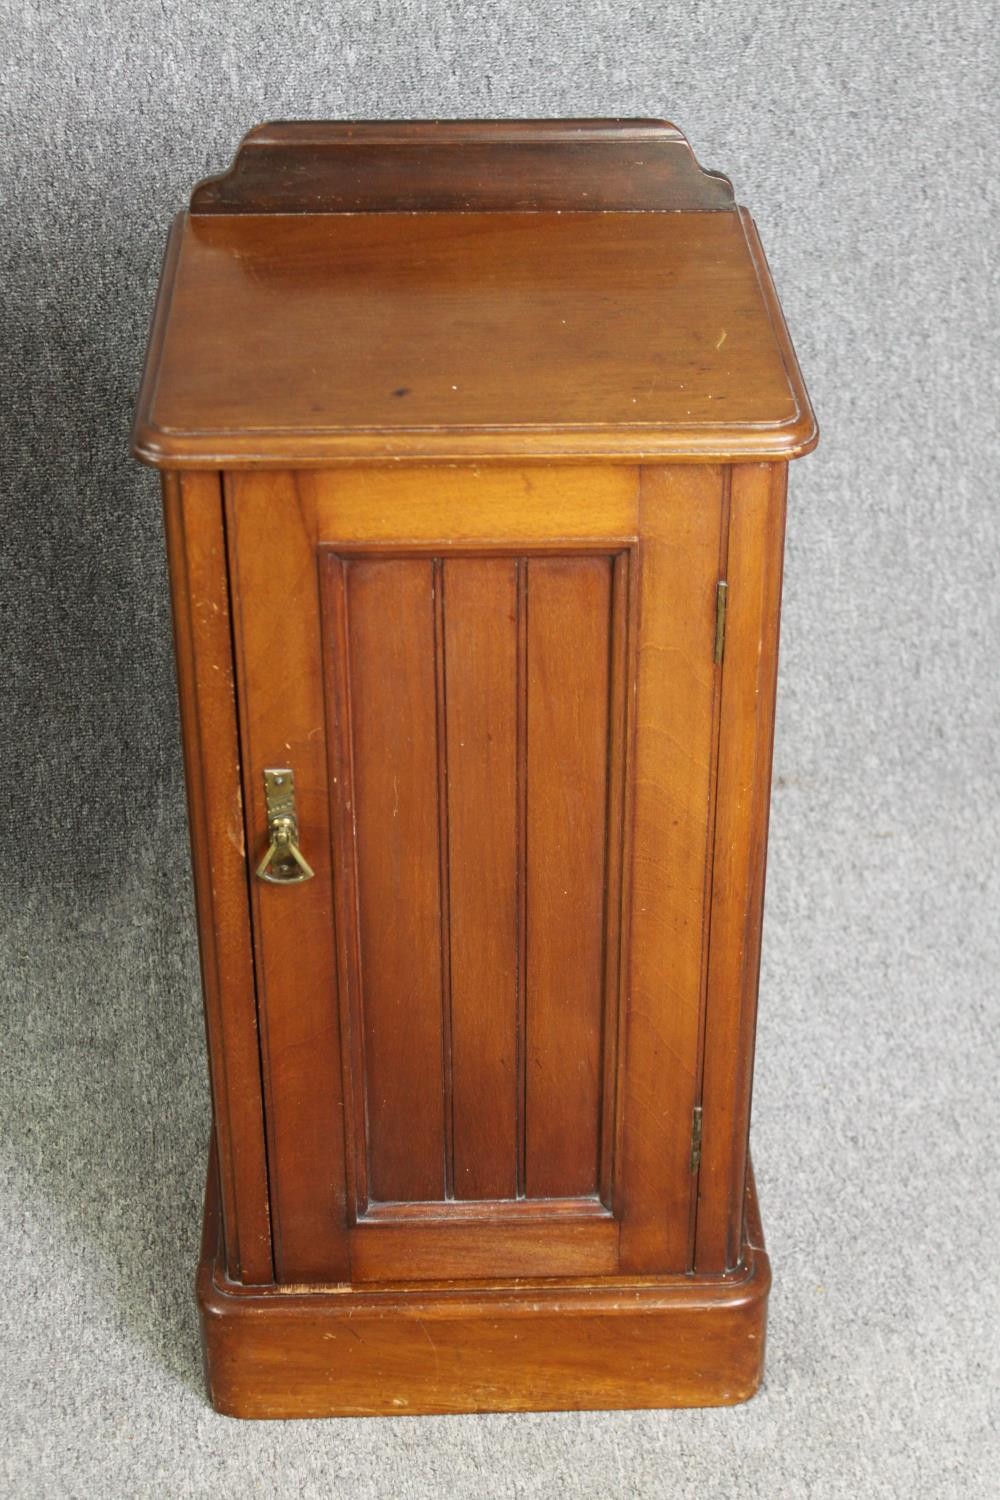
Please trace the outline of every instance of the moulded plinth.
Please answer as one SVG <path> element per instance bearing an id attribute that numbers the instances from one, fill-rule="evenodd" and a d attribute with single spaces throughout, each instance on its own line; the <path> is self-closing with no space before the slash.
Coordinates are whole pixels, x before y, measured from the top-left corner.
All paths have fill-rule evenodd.
<path id="1" fill-rule="evenodd" d="M 722 1277 L 611 1278 L 598 1280 L 414 1283 L 377 1287 L 245 1287 L 227 1280 L 221 1250 L 221 1225 L 213 1157 L 209 1167 L 203 1243 L 197 1286 L 208 1389 L 216 1410 L 238 1417 L 269 1418 L 736 1405 L 754 1394 L 762 1376 L 770 1269 L 763 1245 L 751 1175 L 741 1270 Z"/>

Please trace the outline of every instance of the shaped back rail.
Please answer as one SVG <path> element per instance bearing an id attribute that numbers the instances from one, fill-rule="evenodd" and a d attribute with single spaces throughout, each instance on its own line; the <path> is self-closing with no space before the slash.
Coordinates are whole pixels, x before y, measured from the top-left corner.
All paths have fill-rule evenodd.
<path id="1" fill-rule="evenodd" d="M 247 133 L 228 171 L 198 183 L 190 200 L 191 215 L 368 213 L 377 212 L 732 211 L 735 206 L 730 180 L 700 167 L 684 135 L 666 120 L 610 120 L 330 122 L 265 124 Z"/>

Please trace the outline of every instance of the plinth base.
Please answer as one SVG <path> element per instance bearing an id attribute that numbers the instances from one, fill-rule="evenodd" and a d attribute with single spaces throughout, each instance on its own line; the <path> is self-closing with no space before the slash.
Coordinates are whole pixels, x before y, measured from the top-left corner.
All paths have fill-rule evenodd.
<path id="1" fill-rule="evenodd" d="M 750 1177 L 742 1268 L 732 1275 L 556 1281 L 413 1283 L 372 1289 L 243 1287 L 225 1279 L 214 1154 L 210 1161 L 203 1242 L 197 1282 L 207 1383 L 213 1406 L 225 1414 L 250 1418 L 275 1418 L 587 1409 L 660 1408 L 737 1404 L 754 1394 L 762 1375 L 770 1270 L 759 1227 L 755 1191 Z"/>

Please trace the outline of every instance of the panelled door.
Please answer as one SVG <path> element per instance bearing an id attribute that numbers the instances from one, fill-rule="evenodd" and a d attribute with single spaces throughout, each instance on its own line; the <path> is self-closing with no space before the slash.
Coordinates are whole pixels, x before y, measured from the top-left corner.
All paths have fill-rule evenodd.
<path id="1" fill-rule="evenodd" d="M 294 777 L 295 839 L 313 879 L 252 883 L 273 1238 L 278 1280 L 322 1282 L 682 1272 L 689 1266 L 694 1220 L 691 1132 L 699 1085 L 718 684 L 713 658 L 716 588 L 723 560 L 723 482 L 716 467 L 439 467 L 232 474 L 226 487 L 247 837 L 254 869 L 270 843 L 266 772 Z"/>

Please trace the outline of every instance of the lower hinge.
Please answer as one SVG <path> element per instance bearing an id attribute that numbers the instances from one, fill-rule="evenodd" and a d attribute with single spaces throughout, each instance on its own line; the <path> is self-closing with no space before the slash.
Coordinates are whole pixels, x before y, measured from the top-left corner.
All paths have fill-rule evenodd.
<path id="1" fill-rule="evenodd" d="M 728 581 L 721 580 L 717 583 L 716 602 L 716 622 L 714 648 L 714 662 L 719 665 L 723 661 L 725 645 L 726 615 L 728 592 Z"/>
<path id="2" fill-rule="evenodd" d="M 702 1133 L 702 1105 L 693 1108 L 692 1122 L 690 1168 L 692 1173 L 697 1173 L 700 1167 L 701 1159 Z"/>

